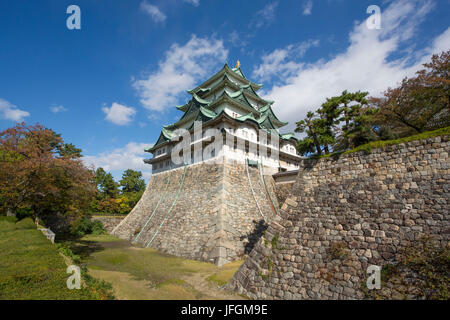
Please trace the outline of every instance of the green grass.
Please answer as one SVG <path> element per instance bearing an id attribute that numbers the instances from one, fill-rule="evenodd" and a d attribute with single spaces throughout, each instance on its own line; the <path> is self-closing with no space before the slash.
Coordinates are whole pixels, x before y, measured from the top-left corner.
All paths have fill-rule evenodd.
<path id="1" fill-rule="evenodd" d="M 86 236 L 77 241 L 73 241 L 71 248 L 75 253 L 83 257 L 82 261 L 86 264 L 90 274 L 95 277 L 109 282 L 113 284 L 115 295 L 118 299 L 148 299 L 152 300 L 167 299 L 202 299 L 210 297 L 218 292 L 216 284 L 222 285 L 228 281 L 241 265 L 242 261 L 231 263 L 220 268 L 210 263 L 190 260 L 165 254 L 150 248 L 140 248 L 131 246 L 129 242 L 111 236 L 104 235 L 100 236 Z M 211 280 L 210 289 L 198 284 L 203 281 L 207 285 Z"/>
<path id="2" fill-rule="evenodd" d="M 219 271 L 208 277 L 207 280 L 208 280 L 220 286 L 223 286 L 229 282 L 229 281 L 232 277 L 237 271 L 242 264 L 244 262 L 241 260 L 239 261 L 235 261 L 231 263 L 225 265 L 220 268 Z"/>
<path id="3" fill-rule="evenodd" d="M 124 241 L 112 235 L 106 234 L 97 235 L 89 234 L 91 235 L 87 235 L 83 236 L 83 240 L 85 241 L 102 242 L 113 242 Z"/>
<path id="4" fill-rule="evenodd" d="M 116 214 L 100 213 L 94 213 L 96 214 L 92 214 L 92 217 L 110 218 L 121 218 L 121 219 L 126 217 L 128 215 L 126 214 Z"/>
<path id="5" fill-rule="evenodd" d="M 186 274 L 202 271 L 213 271 L 217 267 L 212 264 L 184 259 L 161 253 L 153 249 L 149 248 L 142 250 L 133 250 L 129 248 L 120 246 L 120 243 L 113 243 L 108 240 L 104 244 L 108 248 L 105 250 L 97 250 L 91 253 L 85 260 L 87 267 L 92 269 L 122 272 L 126 272 L 132 275 L 135 279 L 148 281 L 153 288 L 174 279 L 178 279 Z M 107 246 L 109 241 L 112 246 Z"/>
<path id="6" fill-rule="evenodd" d="M 380 148 L 384 149 L 388 146 L 397 145 L 403 143 L 431 138 L 435 137 L 440 136 L 450 135 L 450 126 L 432 131 L 429 131 L 418 134 L 398 139 L 381 141 L 374 141 L 357 147 L 353 149 L 342 152 L 332 153 L 327 155 L 323 155 L 319 158 L 335 157 L 339 157 L 340 155 L 358 152 L 363 151 L 369 154 L 372 150 Z"/>
<path id="7" fill-rule="evenodd" d="M 98 299 L 102 296 L 87 286 L 79 290 L 69 290 L 66 285 L 68 274 L 66 274 L 66 265 L 56 246 L 46 239 L 42 232 L 31 226 L 29 219 L 25 219 L 17 223 L 14 223 L 0 218 L 0 299 L 56 299 L 60 300 L 65 299 Z"/>

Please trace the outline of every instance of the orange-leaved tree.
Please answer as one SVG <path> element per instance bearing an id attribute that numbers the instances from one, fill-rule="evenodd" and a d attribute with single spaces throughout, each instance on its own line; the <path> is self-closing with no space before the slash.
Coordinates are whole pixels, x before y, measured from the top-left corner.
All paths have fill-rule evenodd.
<path id="1" fill-rule="evenodd" d="M 0 198 L 4 204 L 5 210 L 14 211 L 19 208 L 30 208 L 35 216 L 58 213 L 78 215 L 83 213 L 96 191 L 93 172 L 82 163 L 81 156 L 81 150 L 76 148 L 71 144 L 66 144 L 59 134 L 39 124 L 28 126 L 21 122 L 15 126 L 0 132 Z"/>

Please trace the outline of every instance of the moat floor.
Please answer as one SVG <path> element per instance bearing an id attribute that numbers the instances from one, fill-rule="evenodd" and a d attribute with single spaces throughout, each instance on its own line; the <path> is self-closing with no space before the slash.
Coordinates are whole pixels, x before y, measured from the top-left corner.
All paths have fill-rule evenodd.
<path id="1" fill-rule="evenodd" d="M 83 261 L 87 266 L 90 274 L 95 278 L 104 280 L 112 284 L 116 299 L 123 300 L 172 300 L 199 299 L 203 300 L 212 299 L 224 300 L 229 299 L 245 299 L 241 296 L 228 292 L 221 288 L 232 276 L 237 270 L 243 261 L 238 261 L 219 267 L 209 263 L 189 260 L 167 255 L 150 248 L 142 248 L 134 246 L 129 242 L 108 235 L 100 236 L 87 236 L 77 243 L 77 251 L 82 255 Z"/>

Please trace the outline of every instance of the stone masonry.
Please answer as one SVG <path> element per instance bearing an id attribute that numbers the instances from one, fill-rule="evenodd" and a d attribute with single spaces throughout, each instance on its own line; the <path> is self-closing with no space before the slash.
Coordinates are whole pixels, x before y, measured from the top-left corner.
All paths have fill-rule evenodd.
<path id="1" fill-rule="evenodd" d="M 267 226 L 267 222 L 275 215 L 278 204 L 274 191 L 274 182 L 271 176 L 262 177 L 260 169 L 227 160 L 220 164 L 209 162 L 179 168 L 153 175 L 140 201 L 130 213 L 113 231 L 115 235 L 143 246 L 148 246 L 170 254 L 196 260 L 206 261 L 221 265 L 240 258 L 251 250 Z"/>
<path id="2" fill-rule="evenodd" d="M 449 136 L 420 140 L 374 150 L 369 155 L 362 152 L 342 155 L 339 159 L 325 158 L 318 160 L 303 160 L 295 183 L 280 211 L 280 215 L 271 220 L 263 238 L 259 240 L 244 263 L 228 284 L 228 288 L 258 299 L 358 299 L 365 298 L 364 290 L 367 277 L 366 270 L 369 265 L 383 266 L 395 262 L 401 250 L 412 245 L 424 236 L 431 236 L 443 246 L 448 245 L 450 236 L 449 214 L 450 210 L 450 165 L 448 156 L 450 148 Z"/>
<path id="3" fill-rule="evenodd" d="M 99 216 L 94 216 L 90 219 L 93 221 L 101 221 L 105 229 L 108 233 L 112 233 L 112 232 L 117 225 L 123 220 L 123 217 L 100 216 Z"/>

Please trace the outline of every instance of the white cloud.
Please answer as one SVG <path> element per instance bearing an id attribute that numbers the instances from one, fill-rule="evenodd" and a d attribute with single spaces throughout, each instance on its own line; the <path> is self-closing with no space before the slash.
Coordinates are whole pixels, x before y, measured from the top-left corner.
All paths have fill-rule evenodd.
<path id="1" fill-rule="evenodd" d="M 5 100 L 0 98 L 0 117 L 7 120 L 11 120 L 13 121 L 20 122 L 24 120 L 24 118 L 30 116 L 30 113 L 26 111 L 18 109 L 18 107 Z"/>
<path id="2" fill-rule="evenodd" d="M 159 23 L 161 23 L 165 21 L 167 17 L 166 16 L 157 6 L 151 4 L 146 1 L 142 1 L 140 4 L 140 9 L 146 13 L 152 18 L 154 22 Z"/>
<path id="3" fill-rule="evenodd" d="M 313 1 L 312 0 L 308 0 L 303 3 L 303 15 L 310 15 L 312 12 L 313 5 Z"/>
<path id="4" fill-rule="evenodd" d="M 83 160 L 87 165 L 91 165 L 96 168 L 101 167 L 108 171 L 122 171 L 130 169 L 141 171 L 147 180 L 151 174 L 151 165 L 143 163 L 144 158 L 151 158 L 149 153 L 144 152 L 144 149 L 151 147 L 154 144 L 130 142 L 124 147 L 111 150 L 113 151 L 105 152 L 93 156 L 91 155 L 84 156 Z"/>
<path id="5" fill-rule="evenodd" d="M 64 107 L 65 106 L 60 105 L 58 106 L 54 106 L 50 107 L 51 112 L 55 113 L 64 112 L 68 110 Z"/>
<path id="6" fill-rule="evenodd" d="M 200 1 L 198 0 L 183 0 L 184 2 L 189 3 L 197 7 L 199 5 Z"/>
<path id="7" fill-rule="evenodd" d="M 256 28 L 258 28 L 271 25 L 275 20 L 275 12 L 278 6 L 278 1 L 277 1 L 266 4 L 262 9 L 257 12 L 256 13 L 250 25 Z"/>
<path id="8" fill-rule="evenodd" d="M 298 59 L 304 56 L 307 50 L 313 47 L 317 47 L 319 44 L 319 40 L 309 40 L 297 44 L 289 45 L 281 49 L 277 49 L 270 53 L 262 56 L 262 63 L 253 70 L 253 76 L 263 81 L 268 80 L 275 76 L 280 79 L 286 78 L 296 74 L 300 71 L 304 64 L 299 62 L 293 61 L 294 58 Z"/>
<path id="9" fill-rule="evenodd" d="M 119 104 L 115 102 L 113 102 L 110 108 L 106 107 L 102 107 L 102 110 L 106 115 L 105 119 L 115 124 L 120 125 L 126 125 L 130 123 L 133 119 L 136 113 L 136 111 L 134 108 Z"/>
<path id="10" fill-rule="evenodd" d="M 165 54 L 165 58 L 158 63 L 158 70 L 143 77 L 144 79 L 134 81 L 133 85 L 137 91 L 141 102 L 146 109 L 162 112 L 169 107 L 174 107 L 186 90 L 194 88 L 197 81 L 201 80 L 205 80 L 204 77 L 209 76 L 220 64 L 225 62 L 229 52 L 225 48 L 222 40 L 218 40 L 205 38 L 199 38 L 194 35 L 185 45 L 181 46 L 177 43 L 173 44 Z"/>
<path id="11" fill-rule="evenodd" d="M 267 99 L 275 100 L 275 109 L 280 115 L 280 119 L 293 119 L 300 120 L 310 110 L 315 110 L 324 102 L 325 98 L 340 94 L 345 89 L 352 91 L 362 90 L 369 91 L 370 95 L 379 96 L 390 86 L 394 86 L 401 81 L 403 77 L 413 75 L 417 70 L 422 68 L 421 64 L 429 60 L 432 53 L 437 53 L 450 47 L 450 28 L 434 40 L 430 46 L 420 51 L 415 48 L 413 39 L 419 22 L 423 20 L 433 6 L 431 1 L 417 1 L 405 0 L 392 2 L 382 14 L 382 30 L 368 30 L 365 21 L 356 23 L 349 35 L 350 44 L 346 51 L 327 60 L 323 59 L 309 64 L 302 63 L 289 53 L 290 48 L 278 49 L 267 56 L 265 61 L 254 69 L 254 74 L 261 78 L 273 78 L 275 66 L 281 68 L 282 74 L 287 76 L 262 94 Z M 389 59 L 393 53 L 403 53 L 402 57 Z M 292 122 L 287 129 L 292 130 L 296 124 Z"/>

